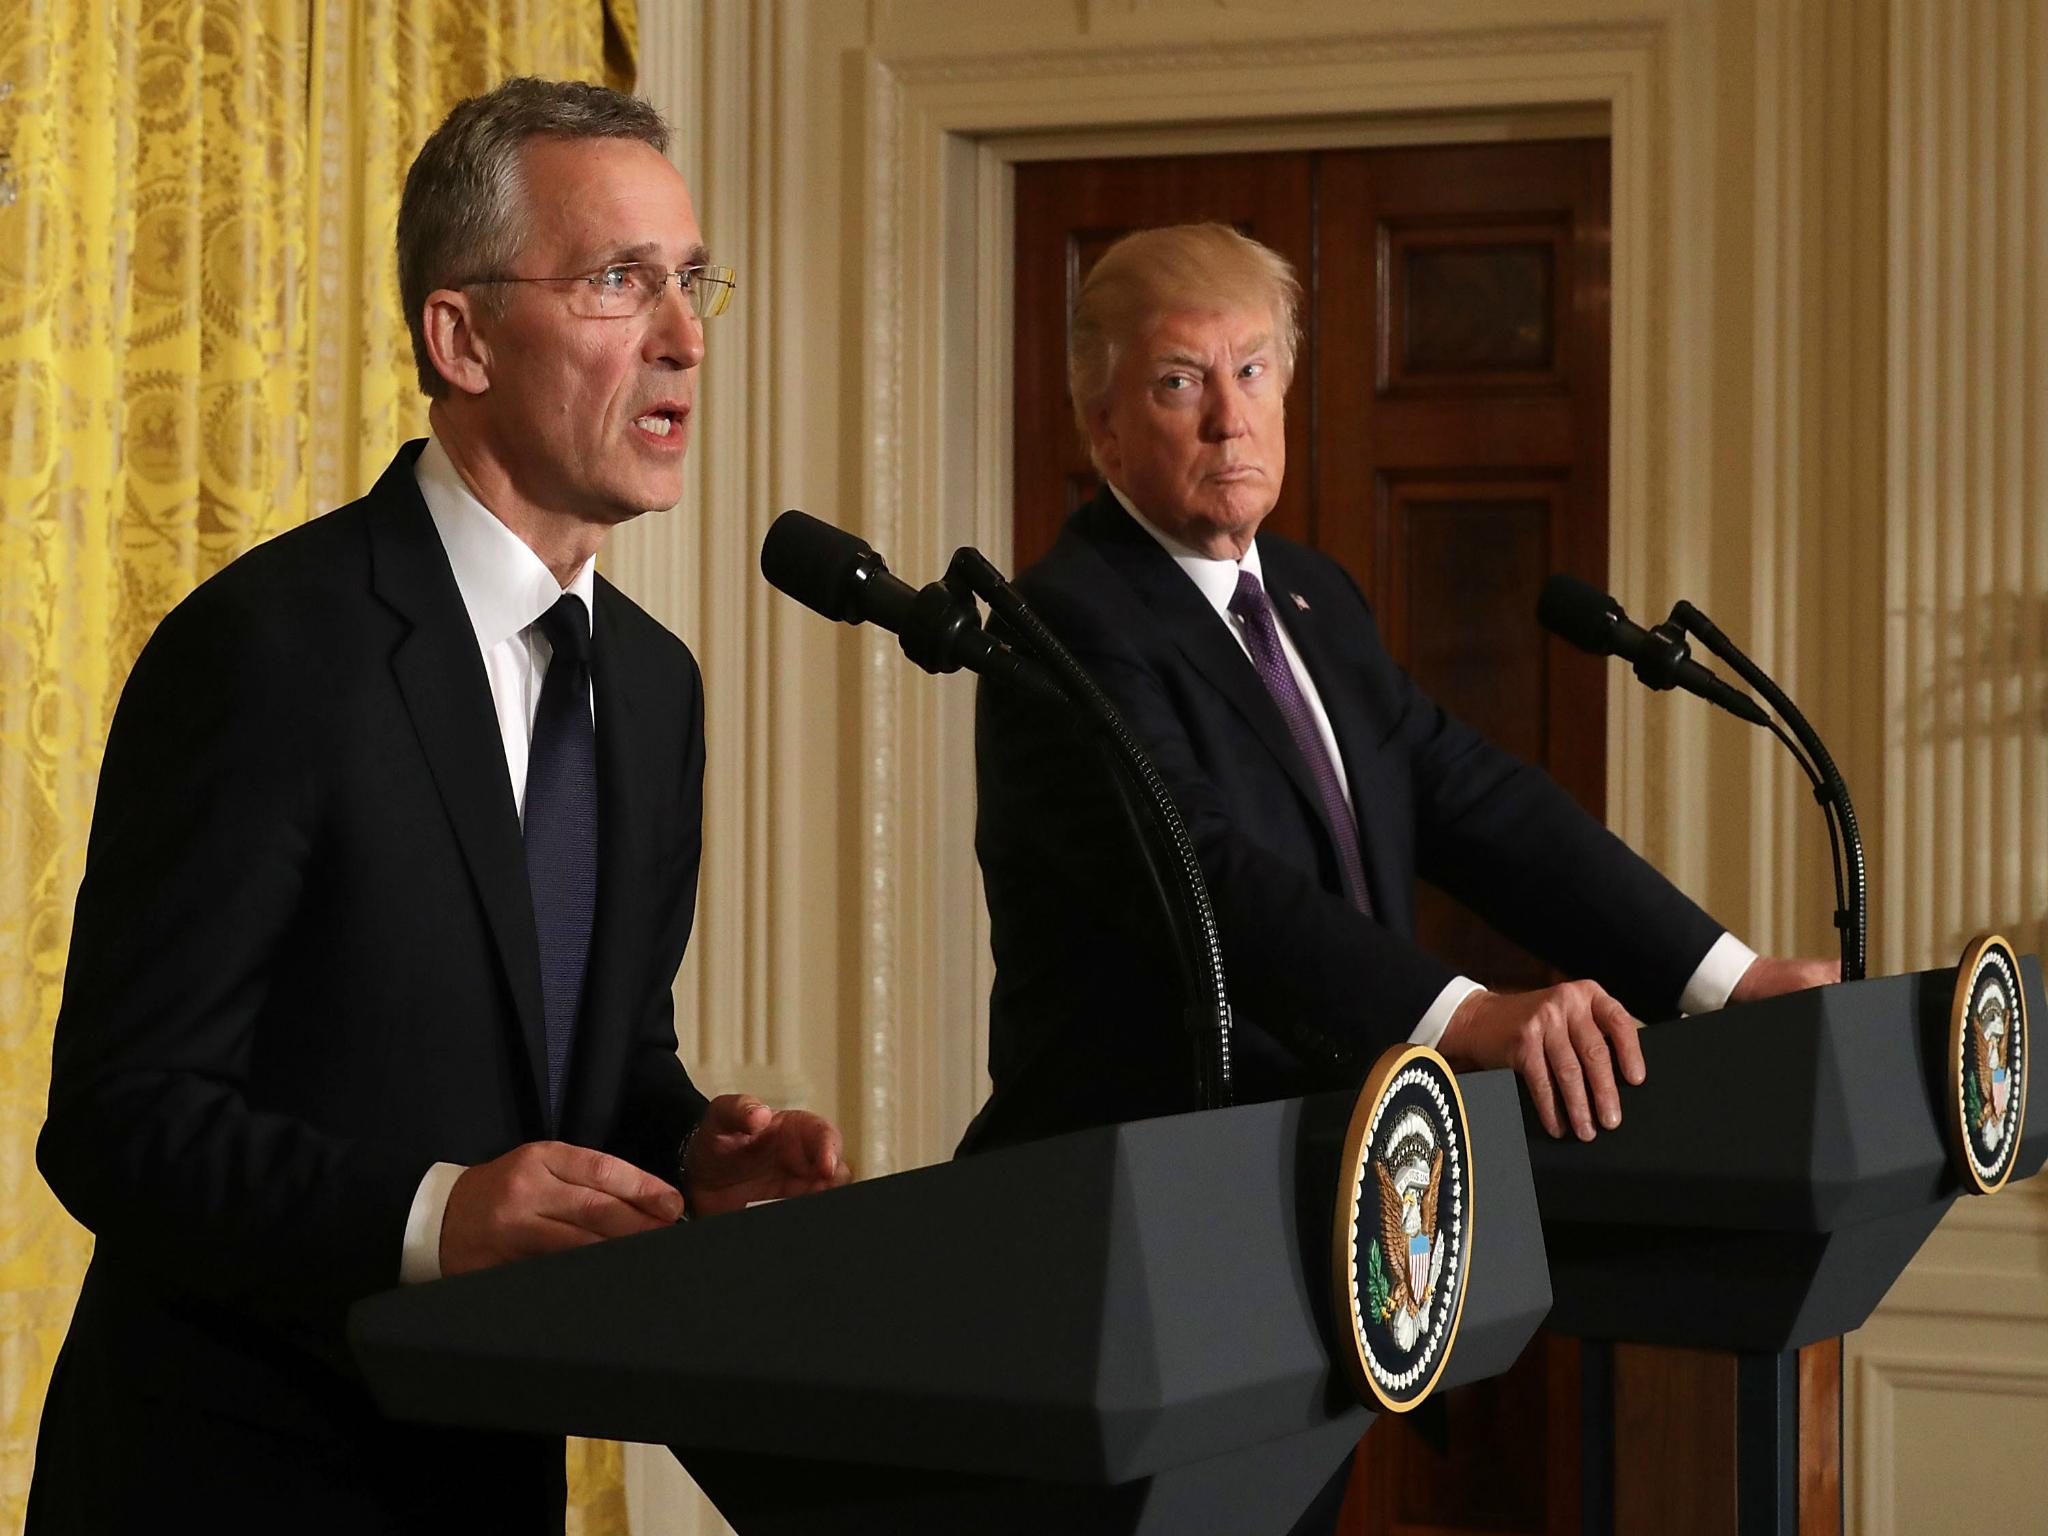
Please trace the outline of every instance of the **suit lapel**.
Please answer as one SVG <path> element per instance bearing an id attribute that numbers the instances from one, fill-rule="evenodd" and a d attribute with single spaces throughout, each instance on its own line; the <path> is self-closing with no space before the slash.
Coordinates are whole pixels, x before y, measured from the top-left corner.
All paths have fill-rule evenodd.
<path id="1" fill-rule="evenodd" d="M 537 1125 L 545 1098 L 546 1064 L 538 949 L 523 845 L 501 737 L 477 641 L 443 550 L 412 474 L 418 448 L 408 445 L 371 491 L 372 582 L 377 595 L 412 625 L 392 654 L 392 670 L 483 908 L 516 1010 Z"/>
<path id="2" fill-rule="evenodd" d="M 1075 516 L 1081 530 L 1135 589 L 1188 660 L 1243 717 L 1257 739 L 1267 748 L 1328 830 L 1315 782 L 1280 712 L 1252 664 L 1196 585 L 1105 490 Z"/>
<path id="3" fill-rule="evenodd" d="M 1400 884 L 1389 861 L 1391 839 L 1379 827 L 1387 801 L 1378 777 L 1379 751 L 1370 729 L 1370 712 L 1358 685 L 1359 668 L 1342 661 L 1340 637 L 1333 635 L 1313 606 L 1294 601 L 1298 588 L 1307 585 L 1297 568 L 1294 550 L 1271 540 L 1260 548 L 1274 607 L 1308 670 L 1337 740 L 1360 837 L 1362 864 L 1375 912 L 1385 917 L 1405 909 L 1405 903 L 1393 900 Z"/>
<path id="4" fill-rule="evenodd" d="M 618 622 L 616 591 L 600 577 L 597 588 L 592 680 L 596 703 L 599 804 L 598 893 L 595 924 L 562 1120 L 565 1135 L 573 1128 L 596 1145 L 612 1114 L 599 1089 L 620 1082 L 639 1002 L 634 994 L 636 963 L 644 960 L 644 860 L 636 859 L 632 839 L 653 826 L 644 768 L 656 756 L 647 735 L 651 717 L 641 674 L 625 644 L 626 627 Z"/>

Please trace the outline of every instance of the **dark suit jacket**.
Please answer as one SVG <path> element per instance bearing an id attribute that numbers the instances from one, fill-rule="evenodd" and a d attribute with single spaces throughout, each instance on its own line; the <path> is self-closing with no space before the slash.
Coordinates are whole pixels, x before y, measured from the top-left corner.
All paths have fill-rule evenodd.
<path id="1" fill-rule="evenodd" d="M 349 1366 L 340 1331 L 350 1302 L 397 1282 L 406 1215 L 432 1162 L 477 1163 L 542 1136 L 546 1077 L 538 954 L 520 828 L 478 644 L 414 477 L 410 444 L 365 498 L 258 547 L 204 584 L 165 619 L 132 670 L 109 734 L 56 1036 L 49 1113 L 37 1151 L 46 1180 L 98 1242 L 44 1411 L 30 1528 L 66 1532 L 142 1530 L 186 1510 L 220 1531 L 561 1530 L 561 1442 L 400 1427 L 379 1417 Z M 593 629 L 601 811 L 597 918 L 560 1137 L 611 1151 L 672 1180 L 677 1146 L 704 1108 L 677 1058 L 669 993 L 692 923 L 699 858 L 703 755 L 700 675 L 683 644 L 600 578 Z"/>
<path id="2" fill-rule="evenodd" d="M 1247 1102 L 1346 1085 L 1303 1058 L 1311 1033 L 1341 1043 L 1355 1063 L 1406 1037 L 1455 973 L 1413 942 L 1416 877 L 1426 876 L 1569 975 L 1597 977 L 1641 1017 L 1667 1015 L 1721 928 L 1534 767 L 1496 749 L 1432 702 L 1386 654 L 1364 596 L 1334 561 L 1269 533 L 1258 537 L 1267 591 L 1315 682 L 1340 746 L 1360 829 L 1374 920 L 1343 900 L 1332 831 L 1306 765 L 1250 662 L 1194 584 L 1105 491 L 1071 518 L 1052 552 L 1017 583 L 1031 606 L 1094 676 L 1153 756 L 1194 839 L 1217 913 L 1235 1022 L 1237 1099 Z M 993 1097 L 970 1129 L 962 1150 L 1195 1107 L 1190 1049 L 1162 919 L 1113 793 L 1107 762 L 1056 710 L 986 683 L 978 695 L 978 849 L 992 923 L 997 976 L 991 1002 Z"/>

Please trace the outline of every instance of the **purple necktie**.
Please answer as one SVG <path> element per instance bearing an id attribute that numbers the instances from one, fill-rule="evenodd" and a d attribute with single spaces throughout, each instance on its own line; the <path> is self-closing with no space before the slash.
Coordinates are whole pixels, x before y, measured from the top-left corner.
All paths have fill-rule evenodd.
<path id="1" fill-rule="evenodd" d="M 1310 707 L 1285 657 L 1269 600 L 1257 576 L 1242 568 L 1228 610 L 1241 621 L 1247 646 L 1258 675 L 1281 714 L 1316 785 L 1336 839 L 1340 874 L 1346 896 L 1357 910 L 1370 917 L 1372 908 L 1365 881 L 1356 825 Z"/>
<path id="2" fill-rule="evenodd" d="M 588 615 L 580 598 L 567 593 L 537 621 L 553 650 L 535 713 L 528 768 L 524 814 L 524 841 L 540 955 L 547 1072 L 547 1125 L 550 1136 L 559 1129 L 568 1068 L 594 924 L 597 866 L 597 819 L 596 754 L 591 702 L 591 635 Z"/>

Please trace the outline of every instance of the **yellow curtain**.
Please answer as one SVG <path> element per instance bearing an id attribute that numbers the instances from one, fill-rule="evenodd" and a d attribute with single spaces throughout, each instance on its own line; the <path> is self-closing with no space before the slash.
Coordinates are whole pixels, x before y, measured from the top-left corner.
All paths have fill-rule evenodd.
<path id="1" fill-rule="evenodd" d="M 425 425 L 393 278 L 392 234 L 403 173 L 419 142 L 454 102 L 516 72 L 601 80 L 630 89 L 636 36 L 633 0 L 12 0 L 0 6 L 0 77 L 15 89 L 0 105 L 0 146 L 12 150 L 21 197 L 0 211 L 0 965 L 0 1530 L 21 1525 L 41 1402 L 91 1243 L 44 1189 L 33 1163 L 76 890 L 105 730 L 130 663 L 160 617 L 201 579 L 264 537 L 360 494 L 399 443 Z M 619 1447 L 572 1442 L 570 1531 L 587 1535 L 627 1530 Z"/>

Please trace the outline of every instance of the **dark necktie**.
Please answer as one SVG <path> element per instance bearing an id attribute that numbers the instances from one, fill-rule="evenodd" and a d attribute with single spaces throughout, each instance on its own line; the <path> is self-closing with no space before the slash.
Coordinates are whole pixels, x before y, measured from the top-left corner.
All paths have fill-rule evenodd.
<path id="1" fill-rule="evenodd" d="M 1314 782 L 1336 839 L 1340 873 L 1346 898 L 1362 913 L 1371 916 L 1372 909 L 1364 877 L 1357 827 L 1310 707 L 1284 654 L 1270 603 L 1258 578 L 1242 568 L 1228 610 L 1239 619 L 1255 669 L 1281 714 Z"/>
<path id="2" fill-rule="evenodd" d="M 558 1131 L 567 1070 L 593 928 L 597 867 L 596 752 L 590 693 L 591 636 L 583 602 L 567 593 L 537 622 L 554 649 L 536 709 L 530 748 L 524 812 L 524 843 L 540 955 L 548 1082 L 547 1124 L 550 1135 Z"/>

